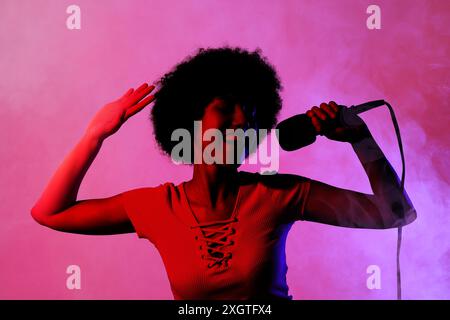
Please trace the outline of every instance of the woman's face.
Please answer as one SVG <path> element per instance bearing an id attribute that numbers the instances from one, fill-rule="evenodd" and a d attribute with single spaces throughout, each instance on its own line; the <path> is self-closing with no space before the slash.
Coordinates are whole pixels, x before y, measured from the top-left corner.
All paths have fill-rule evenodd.
<path id="1" fill-rule="evenodd" d="M 222 163 L 225 165 L 235 165 L 239 166 L 237 159 L 242 159 L 242 157 L 244 150 L 238 151 L 237 148 L 237 137 L 234 135 L 227 134 L 226 129 L 237 129 L 248 130 L 249 116 L 244 111 L 243 105 L 238 102 L 230 102 L 223 98 L 215 97 L 208 105 L 205 109 L 202 119 L 202 147 L 203 161 L 205 161 L 205 154 L 211 154 L 212 157 L 222 159 Z M 222 148 L 213 148 L 215 139 L 211 137 L 210 141 L 205 141 L 205 132 L 209 129 L 218 129 L 220 132 L 223 139 Z M 227 164 L 227 148 L 229 153 L 234 147 L 234 159 L 230 156 Z M 233 159 L 232 164 L 230 163 L 230 159 Z M 206 150 L 205 148 L 210 148 Z"/>

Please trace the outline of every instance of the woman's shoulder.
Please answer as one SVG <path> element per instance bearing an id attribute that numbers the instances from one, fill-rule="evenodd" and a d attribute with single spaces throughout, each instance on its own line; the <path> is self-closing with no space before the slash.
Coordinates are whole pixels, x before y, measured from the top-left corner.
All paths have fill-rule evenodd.
<path id="1" fill-rule="evenodd" d="M 143 186 L 132 188 L 128 190 L 121 193 L 120 195 L 124 198 L 134 199 L 143 198 L 141 197 L 147 198 L 151 197 L 152 198 L 160 196 L 162 197 L 166 195 L 175 189 L 175 185 L 171 182 L 164 182 L 157 185 L 151 186 Z"/>
<path id="2" fill-rule="evenodd" d="M 254 172 L 240 171 L 241 178 L 244 184 L 248 183 L 253 184 L 260 184 L 270 189 L 288 189 L 296 186 L 300 184 L 306 183 L 310 181 L 310 178 L 299 175 L 287 173 L 275 173 L 271 172 L 270 174 L 262 174 L 258 172 Z"/>

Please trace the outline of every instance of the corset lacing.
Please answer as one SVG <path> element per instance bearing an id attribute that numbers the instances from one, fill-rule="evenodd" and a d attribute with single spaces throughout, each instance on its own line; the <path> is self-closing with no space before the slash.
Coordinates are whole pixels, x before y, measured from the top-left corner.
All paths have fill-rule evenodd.
<path id="1" fill-rule="evenodd" d="M 202 259 L 209 260 L 208 268 L 211 268 L 215 265 L 228 265 L 228 260 L 232 258 L 232 253 L 230 251 L 230 246 L 234 244 L 234 240 L 230 239 L 230 235 L 235 234 L 235 229 L 229 225 L 233 222 L 238 221 L 234 218 L 227 220 L 201 223 L 191 227 L 192 228 L 199 228 L 202 230 L 203 236 L 197 236 L 194 238 L 198 241 L 202 241 L 206 246 L 206 252 L 202 252 Z M 198 247 L 203 251 L 203 244 Z"/>

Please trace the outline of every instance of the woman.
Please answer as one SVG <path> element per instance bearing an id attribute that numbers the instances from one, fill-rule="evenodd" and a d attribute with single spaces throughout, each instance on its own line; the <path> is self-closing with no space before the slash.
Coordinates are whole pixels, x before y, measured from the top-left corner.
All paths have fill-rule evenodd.
<path id="1" fill-rule="evenodd" d="M 408 224 L 416 218 L 416 213 L 406 193 L 401 190 L 397 176 L 372 137 L 365 123 L 356 115 L 353 127 L 345 127 L 336 120 L 341 107 L 332 101 L 312 108 L 307 112 L 317 132 L 332 140 L 350 143 L 362 163 L 372 186 L 374 195 L 339 188 L 304 177 L 290 174 L 267 175 L 238 171 L 239 163 L 193 163 L 193 179 L 174 185 L 170 181 L 155 187 L 136 188 L 104 199 L 77 200 L 77 192 L 83 178 L 105 139 L 115 133 L 125 121 L 155 100 L 151 115 L 155 137 L 162 151 L 170 155 L 176 143 L 171 137 L 174 130 L 184 128 L 193 134 L 193 121 L 202 121 L 202 133 L 209 129 L 267 129 L 273 128 L 281 105 L 279 80 L 274 69 L 259 52 L 226 47 L 215 49 L 200 49 L 195 56 L 187 58 L 161 79 L 160 88 L 155 95 L 149 95 L 155 88 L 144 83 L 136 90 L 130 89 L 120 98 L 102 108 L 91 121 L 83 137 L 59 167 L 31 212 L 34 219 L 42 225 L 60 231 L 84 234 L 115 234 L 136 232 L 139 237 L 148 239 L 159 250 L 167 272 L 175 299 L 245 299 L 258 298 L 291 299 L 286 281 L 285 243 L 288 231 L 295 221 L 304 220 L 339 226 L 362 228 L 391 228 Z M 195 153 L 204 151 L 207 145 L 203 141 L 199 150 L 195 148 L 189 159 L 193 160 Z"/>

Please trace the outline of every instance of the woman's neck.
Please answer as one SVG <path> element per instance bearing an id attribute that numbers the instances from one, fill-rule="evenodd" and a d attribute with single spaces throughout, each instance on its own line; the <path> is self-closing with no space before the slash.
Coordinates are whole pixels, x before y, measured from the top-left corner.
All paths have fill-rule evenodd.
<path id="1" fill-rule="evenodd" d="M 203 164 L 194 164 L 193 178 L 185 183 L 189 191 L 190 201 L 210 209 L 218 209 L 226 207 L 230 199 L 234 199 L 239 189 L 237 168 L 232 166 L 207 165 Z"/>

